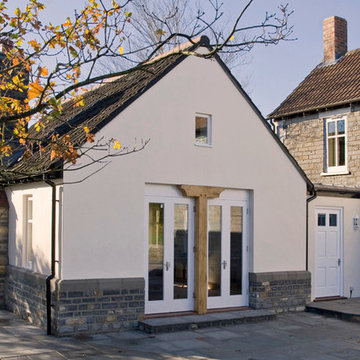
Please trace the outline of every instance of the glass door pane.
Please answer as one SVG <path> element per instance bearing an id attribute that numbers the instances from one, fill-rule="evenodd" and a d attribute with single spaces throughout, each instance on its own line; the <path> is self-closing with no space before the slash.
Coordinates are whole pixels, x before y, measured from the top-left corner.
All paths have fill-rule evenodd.
<path id="1" fill-rule="evenodd" d="M 175 204 L 174 207 L 174 283 L 173 285 L 174 289 L 174 293 L 173 295 L 174 299 L 186 299 L 188 295 L 187 293 L 188 285 L 188 204 Z"/>
<path id="2" fill-rule="evenodd" d="M 217 205 L 210 205 L 208 211 L 208 278 L 208 297 L 221 296 L 221 206 Z"/>
<path id="3" fill-rule="evenodd" d="M 238 295 L 242 294 L 242 243 L 243 212 L 243 208 L 236 206 L 231 206 L 231 221 L 230 244 L 230 295 Z"/>
<path id="4" fill-rule="evenodd" d="M 163 294 L 164 280 L 164 230 L 164 204 L 160 203 L 149 203 L 149 236 L 148 243 L 149 247 L 148 276 L 148 297 L 149 301 L 159 300 L 163 300 L 164 292 Z"/>

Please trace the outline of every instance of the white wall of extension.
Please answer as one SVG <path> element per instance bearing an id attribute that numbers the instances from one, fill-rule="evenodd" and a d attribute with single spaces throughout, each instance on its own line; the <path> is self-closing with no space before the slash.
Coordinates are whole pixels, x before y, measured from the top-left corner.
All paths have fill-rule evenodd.
<path id="1" fill-rule="evenodd" d="M 50 186 L 44 183 L 29 184 L 13 186 L 6 188 L 8 199 L 10 205 L 9 210 L 9 263 L 15 266 L 28 268 L 30 270 L 44 274 L 49 274 L 50 270 L 51 236 L 51 198 L 52 190 Z M 32 244 L 33 257 L 31 262 L 27 261 L 26 250 L 26 230 L 25 226 L 26 198 L 32 196 L 33 207 Z"/>
<path id="2" fill-rule="evenodd" d="M 61 259 L 62 277 L 66 279 L 144 277 L 146 272 L 144 261 L 145 248 L 144 229 L 144 197 L 146 184 L 183 184 L 217 186 L 233 189 L 249 190 L 251 219 L 250 231 L 250 272 L 305 270 L 305 218 L 306 186 L 305 182 L 248 103 L 216 61 L 191 57 L 186 59 L 100 131 L 96 137 L 106 139 L 117 138 L 124 147 L 149 138 L 149 144 L 141 152 L 111 160 L 111 164 L 82 183 L 68 184 L 80 180 L 95 170 L 95 166 L 75 172 L 64 172 L 64 219 L 62 243 L 63 255 Z M 212 146 L 199 146 L 195 144 L 195 113 L 211 114 L 212 120 Z"/>

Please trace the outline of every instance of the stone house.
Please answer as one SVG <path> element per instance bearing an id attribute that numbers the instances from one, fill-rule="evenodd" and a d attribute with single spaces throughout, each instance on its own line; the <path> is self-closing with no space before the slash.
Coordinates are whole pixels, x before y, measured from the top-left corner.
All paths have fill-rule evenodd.
<path id="1" fill-rule="evenodd" d="M 360 297 L 360 234 L 359 229 L 360 201 L 360 114 L 360 49 L 347 51 L 347 20 L 337 17 L 331 17 L 324 20 L 323 31 L 324 59 L 277 108 L 268 116 L 273 122 L 278 136 L 314 184 L 317 196 L 309 198 L 307 256 L 308 269 L 312 274 L 312 298 L 351 296 Z"/>
<path id="2" fill-rule="evenodd" d="M 67 136 L 82 149 L 88 148 L 84 125 L 99 139 L 118 139 L 131 147 L 135 139 L 151 139 L 142 150 L 108 162 L 79 160 L 76 167 L 64 168 L 42 153 L 36 153 L 29 159 L 16 161 L 13 167 L 19 175 L 11 181 L 1 180 L 4 190 L 2 227 L 4 256 L 1 265 L 6 271 L 2 300 L 6 307 L 56 335 L 108 332 L 137 325 L 138 320 L 149 314 L 191 311 L 202 314 L 211 309 L 250 306 L 256 309 L 271 308 L 281 311 L 302 309 L 310 297 L 310 274 L 306 269 L 306 193 L 312 191 L 313 186 L 218 56 L 208 59 L 174 53 L 148 65 L 146 71 L 138 70 L 84 93 L 85 107 L 74 107 L 71 101 L 65 103 L 62 115 L 44 130 L 43 138 L 54 132 L 61 137 Z M 208 40 L 203 37 L 193 50 L 207 52 Z M 90 155 L 97 161 L 103 152 L 92 149 Z M 33 176 L 35 170 L 45 176 Z M 289 222 L 283 220 L 290 214 Z M 7 213 L 9 217 L 7 235 Z"/>

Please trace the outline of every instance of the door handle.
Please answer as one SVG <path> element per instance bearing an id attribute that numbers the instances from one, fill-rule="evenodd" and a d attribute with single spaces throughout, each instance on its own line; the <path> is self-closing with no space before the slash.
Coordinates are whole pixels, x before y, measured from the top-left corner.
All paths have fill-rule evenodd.
<path id="1" fill-rule="evenodd" d="M 339 267 L 341 263 L 341 259 L 339 258 L 338 258 L 338 265 Z"/>
<path id="2" fill-rule="evenodd" d="M 226 269 L 227 263 L 227 262 L 225 259 L 222 263 L 223 267 L 223 269 Z"/>
<path id="3" fill-rule="evenodd" d="M 170 267 L 170 262 L 168 261 L 166 261 L 165 265 L 166 271 L 168 271 Z"/>

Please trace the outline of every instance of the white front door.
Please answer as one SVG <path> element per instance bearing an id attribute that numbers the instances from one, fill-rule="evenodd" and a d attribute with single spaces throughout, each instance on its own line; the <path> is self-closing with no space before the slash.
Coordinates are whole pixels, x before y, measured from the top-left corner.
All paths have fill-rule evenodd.
<path id="1" fill-rule="evenodd" d="M 248 297 L 247 293 L 248 283 L 247 258 L 248 246 L 247 242 L 248 206 L 247 201 L 237 201 L 214 199 L 208 201 L 208 309 L 218 308 L 244 306 L 248 306 Z"/>
<path id="2" fill-rule="evenodd" d="M 146 232 L 145 238 L 147 243 L 147 276 L 145 290 L 145 313 L 149 314 L 154 313 L 161 313 L 181 311 L 190 311 L 194 309 L 193 288 L 194 279 L 193 270 L 193 259 L 194 233 L 193 229 L 194 213 L 194 206 L 193 199 L 167 196 L 146 196 L 145 206 L 146 222 L 145 226 Z"/>
<path id="3" fill-rule="evenodd" d="M 342 218 L 340 209 L 325 209 L 316 209 L 316 228 L 315 251 L 315 297 L 325 297 L 338 296 L 342 295 L 341 288 L 342 260 L 342 235 L 341 230 Z"/>

